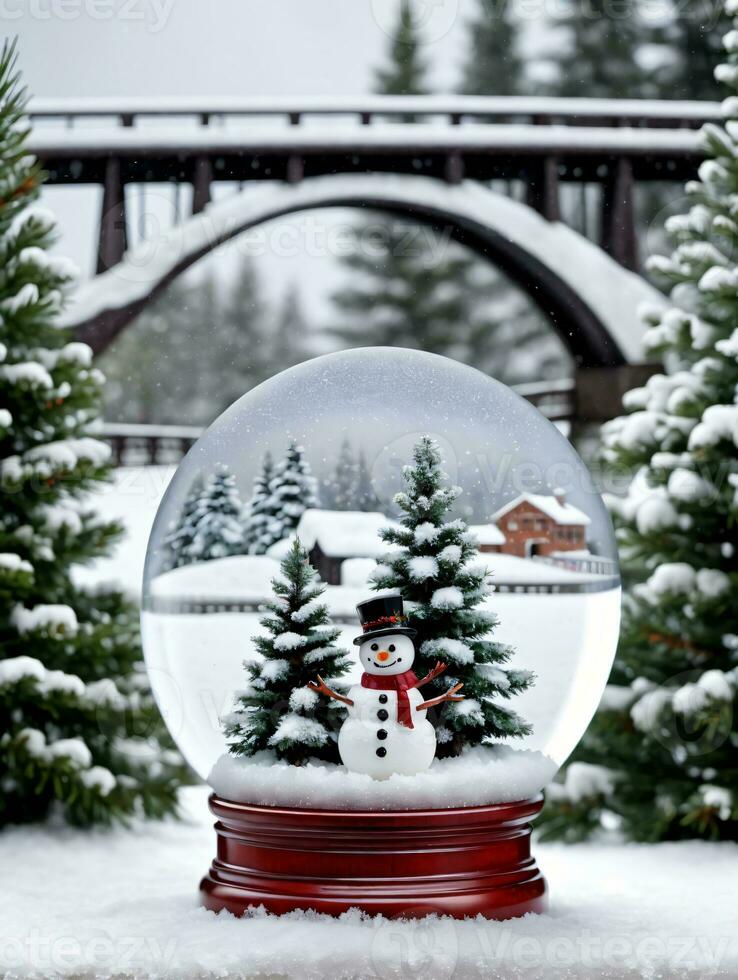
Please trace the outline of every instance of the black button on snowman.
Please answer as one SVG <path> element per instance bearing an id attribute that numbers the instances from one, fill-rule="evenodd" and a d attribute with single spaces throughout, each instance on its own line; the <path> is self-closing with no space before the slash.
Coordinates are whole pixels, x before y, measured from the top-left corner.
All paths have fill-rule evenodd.
<path id="1" fill-rule="evenodd" d="M 443 673 L 447 666 L 439 662 L 423 679 L 418 679 L 412 669 L 415 656 L 414 638 L 417 631 L 407 628 L 402 599 L 398 594 L 369 599 L 357 606 L 363 633 L 354 640 L 364 670 L 360 684 L 352 686 L 346 698 L 331 690 L 320 677 L 312 689 L 345 703 L 349 713 L 340 730 L 338 745 L 341 758 L 348 770 L 381 779 L 387 778 L 395 773 L 413 775 L 429 769 L 435 755 L 436 745 L 435 730 L 426 717 L 427 709 L 446 701 L 459 701 L 464 698 L 456 693 L 463 685 L 457 684 L 439 697 L 424 701 L 419 689 Z"/>

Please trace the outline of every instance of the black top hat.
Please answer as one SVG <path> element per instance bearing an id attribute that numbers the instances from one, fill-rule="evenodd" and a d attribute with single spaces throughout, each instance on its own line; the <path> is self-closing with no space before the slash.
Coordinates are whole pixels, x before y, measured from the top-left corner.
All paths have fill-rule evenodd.
<path id="1" fill-rule="evenodd" d="M 372 638 L 389 634 L 402 634 L 414 637 L 417 631 L 406 626 L 408 617 L 404 614 L 402 597 L 398 594 L 393 594 L 370 599 L 357 605 L 357 610 L 362 628 L 362 634 L 354 639 L 354 645 L 358 645 Z"/>

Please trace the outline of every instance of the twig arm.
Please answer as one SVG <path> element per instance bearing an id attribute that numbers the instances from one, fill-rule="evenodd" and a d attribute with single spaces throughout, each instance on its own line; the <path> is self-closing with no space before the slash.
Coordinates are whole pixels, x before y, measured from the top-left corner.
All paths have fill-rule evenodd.
<path id="1" fill-rule="evenodd" d="M 416 706 L 416 710 L 420 710 L 429 708 L 445 702 L 458 702 L 464 700 L 464 696 L 455 694 L 464 686 L 461 682 L 455 685 L 444 694 L 435 698 L 422 702 Z"/>
<path id="2" fill-rule="evenodd" d="M 317 675 L 318 684 L 316 684 L 311 682 L 306 685 L 309 689 L 319 694 L 323 694 L 333 699 L 343 703 L 349 706 L 355 705 L 352 699 L 345 697 L 330 689 L 320 675 Z"/>
<path id="3" fill-rule="evenodd" d="M 447 669 L 447 665 L 438 660 L 435 665 L 429 673 L 413 685 L 416 689 L 421 687 L 429 683 L 437 677 Z"/>

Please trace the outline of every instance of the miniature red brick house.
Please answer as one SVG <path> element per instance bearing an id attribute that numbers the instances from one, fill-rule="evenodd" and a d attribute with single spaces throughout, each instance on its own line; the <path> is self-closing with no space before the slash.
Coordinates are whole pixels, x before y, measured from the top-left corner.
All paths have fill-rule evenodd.
<path id="1" fill-rule="evenodd" d="M 525 558 L 538 555 L 547 556 L 563 552 L 587 551 L 586 529 L 591 520 L 583 512 L 566 501 L 565 493 L 556 490 L 553 495 L 523 493 L 505 505 L 493 515 L 492 519 L 497 525 L 504 536 L 504 544 L 500 549 L 503 553 Z"/>

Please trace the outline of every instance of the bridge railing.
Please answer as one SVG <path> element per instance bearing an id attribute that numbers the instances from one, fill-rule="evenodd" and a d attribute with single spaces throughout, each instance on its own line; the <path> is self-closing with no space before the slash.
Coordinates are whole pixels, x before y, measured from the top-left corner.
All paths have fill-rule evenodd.
<path id="1" fill-rule="evenodd" d="M 519 384 L 512 386 L 514 390 L 533 405 L 546 417 L 553 422 L 569 422 L 573 420 L 575 413 L 575 379 L 563 379 Z"/>
<path id="2" fill-rule="evenodd" d="M 349 116 L 368 126 L 376 119 L 407 122 L 445 119 L 451 126 L 475 121 L 492 122 L 518 122 L 540 125 L 694 128 L 721 118 L 720 104 L 715 102 L 664 100 L 637 100 L 502 96 L 429 95 L 425 96 L 369 96 L 343 97 L 148 97 L 38 98 L 31 101 L 28 111 L 32 119 L 57 119 L 72 127 L 78 119 L 106 119 L 125 127 L 133 127 L 139 119 L 154 117 L 188 117 L 202 125 L 234 117 L 276 117 L 294 126 L 319 117 Z"/>
<path id="3" fill-rule="evenodd" d="M 502 192 L 523 197 L 526 203 L 549 221 L 562 221 L 562 184 L 580 185 L 579 204 L 564 217 L 626 269 L 638 270 L 636 182 L 692 179 L 703 156 L 697 129 L 722 115 L 717 102 L 440 95 L 416 96 L 367 96 L 342 97 L 58 98 L 32 100 L 29 108 L 34 127 L 27 149 L 40 159 L 50 184 L 95 184 L 102 187 L 96 271 L 103 272 L 120 263 L 128 247 L 128 187 L 136 187 L 139 212 L 145 212 L 145 187 L 150 184 L 166 184 L 174 189 L 175 221 L 187 210 L 196 215 L 210 204 L 217 182 L 240 186 L 259 179 L 297 184 L 305 178 L 347 173 L 388 173 L 429 177 L 456 185 L 465 179 L 496 183 Z M 190 205 L 180 204 L 181 185 L 191 186 Z M 588 184 L 596 191 L 588 205 Z M 590 221 L 593 208 L 600 214 Z"/>
<path id="4" fill-rule="evenodd" d="M 203 432 L 202 427 L 152 424 L 124 423 L 104 423 L 97 433 L 98 437 L 110 445 L 112 452 L 112 461 L 116 467 L 125 466 L 169 465 L 178 463 Z"/>
<path id="5" fill-rule="evenodd" d="M 177 464 L 204 431 L 203 427 L 159 424 L 121 423 L 105 422 L 97 432 L 98 437 L 111 446 L 114 466 L 141 466 Z M 555 422 L 570 422 L 574 419 L 575 405 L 574 382 L 571 378 L 513 386 L 515 390 L 537 407 L 546 417 Z"/>

